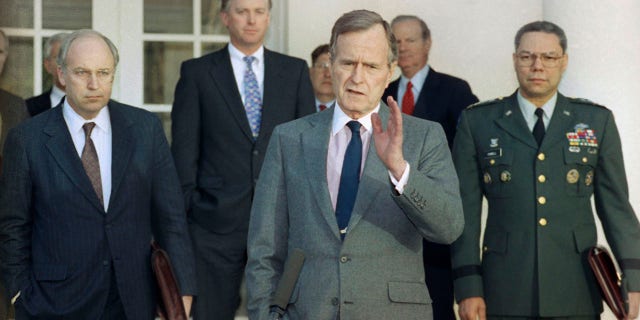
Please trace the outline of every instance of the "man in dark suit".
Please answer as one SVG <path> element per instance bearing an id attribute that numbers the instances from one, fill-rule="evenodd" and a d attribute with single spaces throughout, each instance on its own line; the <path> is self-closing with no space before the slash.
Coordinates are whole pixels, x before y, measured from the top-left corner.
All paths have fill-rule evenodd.
<path id="1" fill-rule="evenodd" d="M 311 60 L 312 64 L 309 69 L 310 77 L 315 97 L 315 105 L 317 111 L 322 111 L 334 104 L 335 100 L 335 95 L 333 88 L 330 69 L 329 44 L 324 44 L 315 48 L 311 54 Z"/>
<path id="2" fill-rule="evenodd" d="M 58 107 L 37 116 L 13 129 L 6 142 L 4 168 L 0 197 L 0 254 L 3 258 L 2 270 L 18 319 L 154 319 L 157 297 L 150 262 L 150 242 L 153 237 L 169 253 L 188 312 L 191 296 L 195 291 L 195 269 L 179 182 L 159 119 L 149 112 L 109 100 L 118 58 L 117 48 L 105 37 L 94 30 L 79 30 L 70 35 L 61 46 L 58 73 L 67 93 L 66 99 Z"/>
<path id="3" fill-rule="evenodd" d="M 443 131 L 437 123 L 403 115 L 393 98 L 388 99 L 389 106 L 379 101 L 393 74 L 397 53 L 389 25 L 376 12 L 357 10 L 345 14 L 336 21 L 331 34 L 331 69 L 337 100 L 334 108 L 278 126 L 270 142 L 252 210 L 249 232 L 249 260 L 247 268 L 248 307 L 251 320 L 271 319 L 269 305 L 279 280 L 283 275 L 284 264 L 293 248 L 304 251 L 305 260 L 289 303 L 286 319 L 434 319 L 424 276 L 422 257 L 422 238 L 441 243 L 450 243 L 458 237 L 463 225 L 457 178 Z"/>
<path id="4" fill-rule="evenodd" d="M 586 258 L 588 250 L 597 243 L 596 227 L 592 210 L 592 197 L 605 234 L 625 275 L 621 285 L 628 293 L 629 319 L 637 318 L 640 299 L 640 226 L 628 199 L 629 195 L 623 161 L 620 138 L 611 111 L 586 100 L 568 98 L 558 92 L 558 86 L 568 63 L 566 35 L 560 27 L 548 21 L 536 21 L 523 26 L 516 34 L 513 62 L 519 84 L 518 90 L 511 96 L 475 105 L 463 111 L 453 150 L 454 161 L 459 175 L 465 215 L 465 228 L 463 234 L 452 246 L 456 298 L 459 303 L 459 314 L 462 320 L 492 319 L 598 319 L 603 310 L 600 292 Z M 483 196 L 488 201 L 488 211 L 481 255 L 479 250 Z"/>
<path id="5" fill-rule="evenodd" d="M 428 57 L 432 42 L 429 28 L 423 20 L 416 16 L 402 15 L 392 19 L 391 25 L 398 47 L 398 65 L 402 72 L 401 77 L 391 83 L 384 93 L 383 98 L 391 96 L 403 105 L 403 112 L 421 118 L 437 122 L 442 126 L 446 135 L 449 147 L 452 145 L 460 112 L 466 107 L 478 101 L 467 82 L 461 79 L 442 73 L 436 72 L 428 63 Z M 449 245 L 438 244 L 425 240 L 423 253 L 426 272 L 426 282 L 433 301 L 434 319 L 453 320 L 455 316 L 453 308 L 454 300 L 450 249 Z"/>
<path id="6" fill-rule="evenodd" d="M 4 144 L 9 130 L 17 125 L 29 116 L 23 99 L 7 91 L 0 89 L 0 165 L 1 167 Z M 0 74 L 1 76 L 9 51 L 9 40 L 3 30 L 0 30 Z M 6 294 L 5 290 L 4 281 L 0 277 L 0 320 L 6 319 L 9 306 L 9 299 Z M 2 173 L 2 169 L 0 166 L 0 177 Z M 3 260 L 0 255 L 0 262 Z"/>
<path id="7" fill-rule="evenodd" d="M 39 95 L 27 99 L 26 102 L 30 116 L 34 116 L 58 105 L 65 94 L 65 90 L 59 79 L 57 72 L 57 59 L 60 49 L 61 44 L 64 40 L 64 38 L 70 34 L 66 33 L 57 33 L 46 40 L 44 50 L 45 56 L 43 62 L 44 68 L 49 75 L 51 75 L 53 84 L 51 88 Z"/>
<path id="8" fill-rule="evenodd" d="M 271 0 L 222 0 L 221 5 L 221 19 L 229 31 L 230 42 L 224 49 L 199 58 L 182 63 L 180 79 L 176 87 L 172 115 L 172 150 L 185 196 L 191 234 L 195 248 L 199 294 L 194 306 L 194 318 L 199 319 L 233 319 L 240 302 L 239 290 L 246 261 L 246 241 L 250 210 L 255 185 L 264 157 L 265 150 L 273 129 L 276 125 L 314 112 L 314 100 L 306 62 L 265 49 L 262 43 L 269 24 Z"/>

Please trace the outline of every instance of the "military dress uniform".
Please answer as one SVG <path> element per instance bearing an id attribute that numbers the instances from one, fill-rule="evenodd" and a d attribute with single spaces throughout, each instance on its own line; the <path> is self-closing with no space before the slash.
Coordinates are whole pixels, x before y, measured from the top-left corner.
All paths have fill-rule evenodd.
<path id="1" fill-rule="evenodd" d="M 640 291 L 640 230 L 636 216 L 628 200 L 628 191 L 619 136 L 612 113 L 606 108 L 581 99 L 570 99 L 558 93 L 556 105 L 540 148 L 524 119 L 516 93 L 507 98 L 476 104 L 463 112 L 454 144 L 453 157 L 459 178 L 465 218 L 464 234 L 452 245 L 455 294 L 458 301 L 471 297 L 483 297 L 487 305 L 487 316 L 545 317 L 596 316 L 603 311 L 598 286 L 586 259 L 586 251 L 598 242 L 590 198 L 594 195 L 596 209 L 607 239 L 625 274 L 625 287 L 631 291 Z M 481 251 L 480 246 L 482 199 L 487 198 L 489 209 Z"/>

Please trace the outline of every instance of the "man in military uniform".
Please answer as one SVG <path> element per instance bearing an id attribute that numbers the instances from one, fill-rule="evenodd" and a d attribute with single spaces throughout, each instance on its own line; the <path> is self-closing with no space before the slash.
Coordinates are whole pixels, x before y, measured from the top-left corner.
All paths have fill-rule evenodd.
<path id="1" fill-rule="evenodd" d="M 558 92 L 558 85 L 567 66 L 566 37 L 563 30 L 552 22 L 538 21 L 523 26 L 516 35 L 513 61 L 520 87 L 511 97 L 474 105 L 463 112 L 455 140 L 453 155 L 459 178 L 465 218 L 464 234 L 452 245 L 455 294 L 459 304 L 459 314 L 462 320 L 491 319 L 597 319 L 603 310 L 599 290 L 586 258 L 586 252 L 598 242 L 590 199 L 594 194 L 596 208 L 608 241 L 625 274 L 623 285 L 628 292 L 629 320 L 637 317 L 640 298 L 640 228 L 635 214 L 629 203 L 620 139 L 612 114 L 608 109 L 585 100 L 567 98 Z M 481 256 L 479 250 L 482 202 L 483 196 L 487 199 L 489 207 Z"/>

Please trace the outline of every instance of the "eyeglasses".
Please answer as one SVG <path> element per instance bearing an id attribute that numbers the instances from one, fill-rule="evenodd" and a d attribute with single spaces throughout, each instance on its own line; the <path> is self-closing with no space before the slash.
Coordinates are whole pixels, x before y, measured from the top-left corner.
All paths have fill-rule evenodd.
<path id="1" fill-rule="evenodd" d="M 97 80 L 101 83 L 107 83 L 113 80 L 113 70 L 109 69 L 100 69 L 94 72 L 86 69 L 80 68 L 75 68 L 77 69 L 70 70 L 71 74 L 75 77 L 82 80 L 87 82 L 91 80 L 94 74 Z"/>
<path id="2" fill-rule="evenodd" d="M 553 53 L 541 53 L 539 54 L 527 52 L 521 52 L 516 55 L 517 66 L 522 67 L 530 67 L 534 65 L 536 61 L 540 58 L 542 65 L 545 67 L 551 68 L 558 67 L 562 58 L 564 57 L 564 54 L 560 55 Z"/>
<path id="3" fill-rule="evenodd" d="M 329 69 L 330 67 L 330 63 L 328 62 L 323 62 L 321 63 L 315 63 L 313 66 L 314 68 L 319 69 Z"/>

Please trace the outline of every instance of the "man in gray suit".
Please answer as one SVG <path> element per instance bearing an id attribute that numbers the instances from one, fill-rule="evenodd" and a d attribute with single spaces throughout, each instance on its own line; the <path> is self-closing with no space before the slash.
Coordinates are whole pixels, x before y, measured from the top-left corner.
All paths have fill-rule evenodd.
<path id="1" fill-rule="evenodd" d="M 251 319 L 265 319 L 271 314 L 270 301 L 283 274 L 284 263 L 293 249 L 301 249 L 306 257 L 289 302 L 287 315 L 291 319 L 432 319 L 432 313 L 422 260 L 422 237 L 440 243 L 452 243 L 463 229 L 462 207 L 455 173 L 442 127 L 429 121 L 403 116 L 396 102 L 390 97 L 388 106 L 379 101 L 392 76 L 398 52 L 388 24 L 375 12 L 360 10 L 342 15 L 333 27 L 330 45 L 333 86 L 337 96 L 336 107 L 279 126 L 274 130 L 257 187 L 249 225 L 247 278 L 249 315 Z"/>

